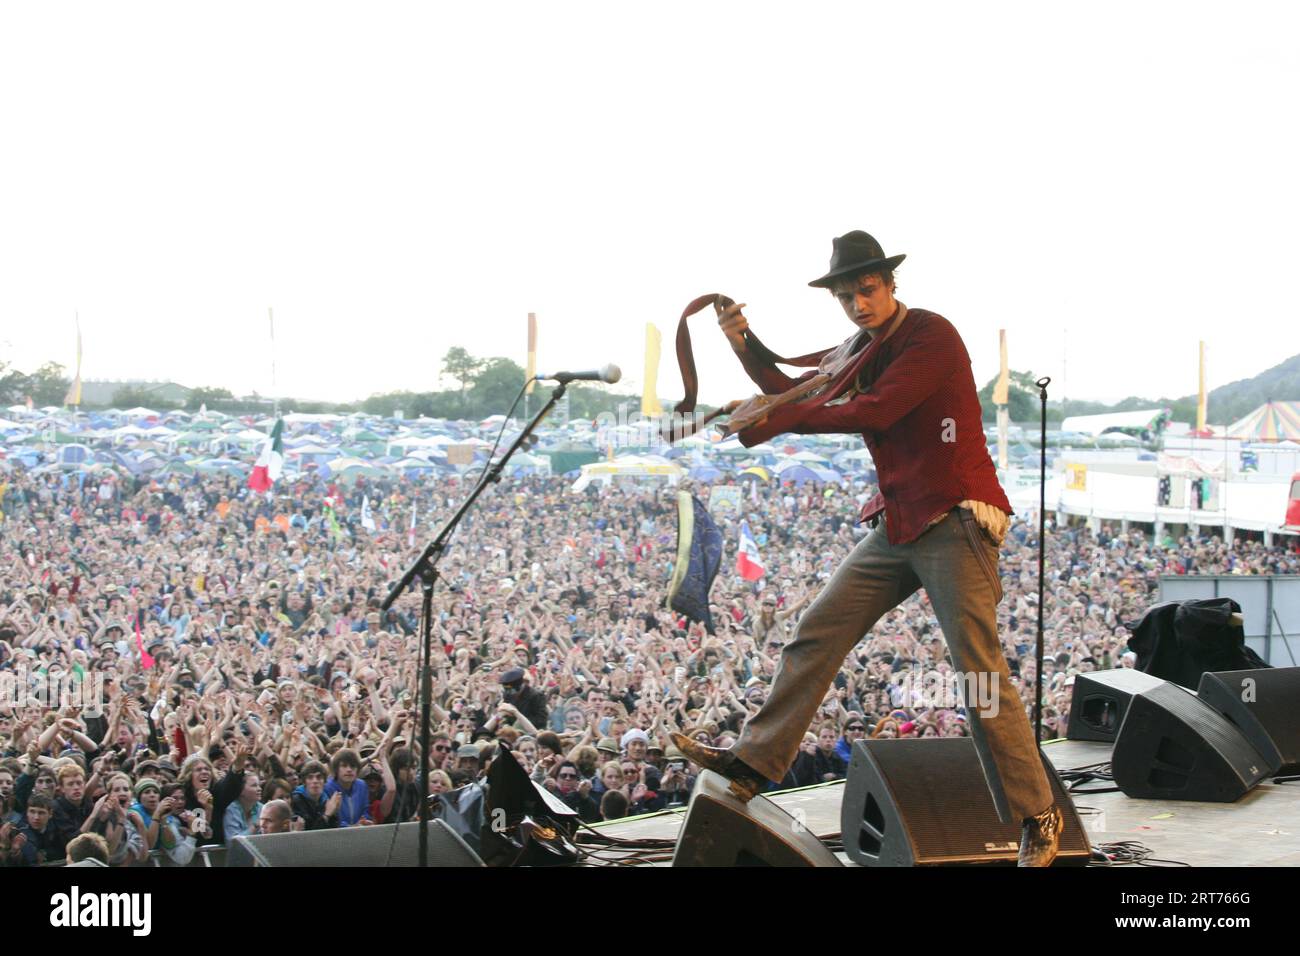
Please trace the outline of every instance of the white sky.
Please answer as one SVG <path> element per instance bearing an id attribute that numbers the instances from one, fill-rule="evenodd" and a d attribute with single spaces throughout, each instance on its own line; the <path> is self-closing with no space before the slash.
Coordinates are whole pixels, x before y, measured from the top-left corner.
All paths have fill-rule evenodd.
<path id="1" fill-rule="evenodd" d="M 899 273 L 900 299 L 948 316 L 964 336 L 981 384 L 997 372 L 997 328 L 1008 328 L 1011 366 L 1053 376 L 1069 397 L 1178 396 L 1195 391 L 1197 339 L 1208 340 L 1210 387 L 1255 374 L 1300 350 L 1293 279 L 1300 256 L 1297 11 L 1295 3 L 869 3 L 740 3 L 162 3 L 4 4 L 0 19 L 0 356 L 28 371 L 47 358 L 74 364 L 74 312 L 82 318 L 85 378 L 145 377 L 271 393 L 267 306 L 275 307 L 279 394 L 350 401 L 379 390 L 436 388 L 441 356 L 452 344 L 525 363 L 526 312 L 538 313 L 540 370 L 621 364 L 627 386 L 641 388 L 645 322 L 663 331 L 660 396 L 681 397 L 672 341 L 679 310 L 695 295 L 718 290 L 744 302 L 756 333 L 788 355 L 833 345 L 854 330 L 828 295 L 805 284 L 826 269 L 831 236 L 862 227 L 908 259 Z M 694 337 L 704 400 L 718 402 L 753 392 L 710 317 L 699 316 Z"/>

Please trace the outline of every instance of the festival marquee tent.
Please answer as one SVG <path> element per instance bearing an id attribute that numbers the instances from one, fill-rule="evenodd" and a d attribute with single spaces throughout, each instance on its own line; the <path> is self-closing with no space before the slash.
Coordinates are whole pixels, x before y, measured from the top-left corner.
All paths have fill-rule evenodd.
<path id="1" fill-rule="evenodd" d="M 1096 437 L 1108 431 L 1156 431 L 1158 423 L 1168 415 L 1168 410 L 1161 408 L 1135 411 L 1066 417 L 1061 424 L 1061 431 L 1075 431 Z"/>
<path id="2" fill-rule="evenodd" d="M 572 487 L 572 491 L 582 491 L 593 481 L 597 480 L 607 484 L 616 477 L 627 478 L 666 478 L 669 484 L 675 484 L 685 473 L 681 467 L 673 462 L 658 456 L 647 456 L 627 455 L 607 460 L 595 462 L 582 466 L 580 476 Z"/>
<path id="3" fill-rule="evenodd" d="M 1285 440 L 1300 441 L 1300 401 L 1268 401 L 1246 416 L 1230 425 L 1227 430 L 1227 435 L 1253 441 L 1272 442 Z"/>

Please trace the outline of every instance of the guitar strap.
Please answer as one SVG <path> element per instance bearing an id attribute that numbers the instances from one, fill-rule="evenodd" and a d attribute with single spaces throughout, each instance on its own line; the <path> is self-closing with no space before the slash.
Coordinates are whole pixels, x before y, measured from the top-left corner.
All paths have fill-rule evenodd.
<path id="1" fill-rule="evenodd" d="M 849 390 L 871 347 L 862 348 L 862 333 L 857 333 L 837 347 L 790 358 L 781 357 L 764 345 L 751 329 L 745 335 L 749 353 L 762 364 L 774 368 L 779 364 L 815 369 L 828 380 L 810 391 L 809 375 L 800 380 L 800 384 L 777 396 L 757 396 L 745 404 L 755 406 L 751 413 L 793 402 L 810 409 L 819 407 Z M 664 428 L 664 439 L 670 442 L 686 437 L 721 413 L 721 409 L 713 412 L 694 427 L 689 427 L 682 419 L 695 411 L 699 384 L 688 325 L 689 318 L 711 305 L 721 310 L 733 305 L 733 300 L 722 294 L 708 294 L 696 298 L 687 305 L 679 320 L 676 337 L 676 350 L 685 396 L 675 407 L 674 424 Z M 743 439 L 745 428 L 738 429 Z M 735 415 L 742 417 L 739 408 Z"/>

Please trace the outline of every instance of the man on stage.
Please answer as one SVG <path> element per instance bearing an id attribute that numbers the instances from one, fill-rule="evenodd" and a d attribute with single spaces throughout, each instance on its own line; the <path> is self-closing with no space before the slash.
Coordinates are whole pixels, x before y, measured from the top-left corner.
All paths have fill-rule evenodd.
<path id="1" fill-rule="evenodd" d="M 783 433 L 862 433 L 878 471 L 880 493 L 864 507 L 861 517 L 876 526 L 851 552 L 798 623 L 793 640 L 785 647 L 768 699 L 731 749 L 710 748 L 675 733 L 674 744 L 695 763 L 729 778 L 733 795 L 745 801 L 785 775 L 843 659 L 885 613 L 925 586 L 964 686 L 992 688 L 988 700 L 966 700 L 969 727 L 1002 822 L 1021 822 L 1020 866 L 1048 866 L 1055 857 L 1062 824 L 1028 719 L 1009 675 L 997 629 L 996 606 L 1003 595 L 996 562 L 1011 510 L 985 446 L 980 406 L 966 348 L 953 325 L 936 313 L 909 308 L 896 299 L 893 271 L 905 256 L 886 257 L 878 241 L 858 230 L 834 240 L 829 272 L 809 284 L 830 290 L 859 331 L 831 354 L 848 372 L 816 398 L 779 405 L 738 433 L 747 447 Z M 719 324 L 748 373 L 766 395 L 779 395 L 797 384 L 776 367 L 772 354 L 751 333 L 739 303 L 720 311 Z"/>

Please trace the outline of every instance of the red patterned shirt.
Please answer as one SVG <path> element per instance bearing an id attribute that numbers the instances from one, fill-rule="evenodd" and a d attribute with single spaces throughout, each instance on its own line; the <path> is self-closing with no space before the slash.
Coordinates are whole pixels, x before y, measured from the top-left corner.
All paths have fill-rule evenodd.
<path id="1" fill-rule="evenodd" d="M 943 317 L 925 310 L 907 308 L 900 303 L 899 321 L 890 333 L 870 340 L 852 392 L 845 397 L 811 407 L 798 402 L 773 409 L 765 421 L 739 433 L 746 448 L 783 433 L 861 433 L 877 469 L 880 493 L 863 508 L 860 521 L 884 512 L 889 543 L 900 544 L 917 539 L 930 523 L 966 500 L 989 503 L 1009 514 L 1013 513 L 986 447 L 979 401 L 968 354 L 957 330 Z M 774 366 L 765 363 L 749 350 L 739 356 L 749 375 L 766 394 L 779 394 L 797 383 Z"/>

